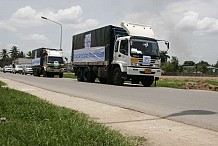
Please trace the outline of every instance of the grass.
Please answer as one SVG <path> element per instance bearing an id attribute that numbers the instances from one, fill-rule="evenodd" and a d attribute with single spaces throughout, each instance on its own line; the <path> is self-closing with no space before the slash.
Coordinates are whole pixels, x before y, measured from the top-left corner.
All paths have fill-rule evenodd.
<path id="1" fill-rule="evenodd" d="M 75 79 L 77 77 L 73 74 L 75 73 L 64 73 L 63 76 L 63 78 L 71 78 Z"/>
<path id="2" fill-rule="evenodd" d="M 157 83 L 157 87 L 164 87 L 177 88 L 181 89 L 185 87 L 187 83 L 191 83 L 197 85 L 198 87 L 203 89 L 204 90 L 207 90 L 207 85 L 206 87 L 205 84 L 205 83 L 209 85 L 218 86 L 218 81 L 213 78 L 210 79 L 206 78 L 197 78 L 191 77 L 189 80 L 186 76 L 185 78 L 179 77 L 178 78 L 174 77 L 169 77 L 165 78 L 164 75 Z M 218 90 L 214 88 L 210 88 L 212 89 L 211 90 L 216 91 Z M 204 88 L 204 87 L 205 85 L 205 89 Z"/>
<path id="3" fill-rule="evenodd" d="M 218 86 L 218 82 L 217 81 L 209 80 L 205 80 L 206 83 L 216 86 Z"/>
<path id="4" fill-rule="evenodd" d="M 6 85 L 4 82 L 0 81 L 0 87 L 1 87 Z"/>
<path id="5" fill-rule="evenodd" d="M 60 107 L 55 106 L 30 94 L 3 87 L 0 87 L 0 130 L 1 128 L 0 137 L 0 145 L 50 145 L 54 146 L 59 145 L 86 146 L 97 146 L 101 145 L 108 146 L 122 146 L 139 145 L 139 143 L 132 139 L 126 137 L 114 130 L 110 130 L 109 128 L 98 123 L 92 120 L 85 115 L 76 111 Z"/>
<path id="6" fill-rule="evenodd" d="M 178 80 L 174 80 L 169 79 L 165 80 L 161 80 L 157 81 L 157 82 L 156 86 L 159 87 L 163 87 L 178 88 L 182 88 L 182 86 L 184 82 L 185 81 Z"/>

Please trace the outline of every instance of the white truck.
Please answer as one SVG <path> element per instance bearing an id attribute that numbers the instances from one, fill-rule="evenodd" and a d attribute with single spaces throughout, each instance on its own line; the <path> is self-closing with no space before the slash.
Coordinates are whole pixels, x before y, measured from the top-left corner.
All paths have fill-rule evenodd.
<path id="1" fill-rule="evenodd" d="M 59 75 L 60 78 L 64 77 L 63 76 L 64 68 L 63 51 L 59 49 L 44 48 L 40 48 L 38 49 L 32 50 L 32 64 L 33 74 L 34 76 L 38 76 L 42 75 L 45 77 L 54 77 L 54 75 Z"/>
<path id="2" fill-rule="evenodd" d="M 158 80 L 161 75 L 160 63 L 161 65 L 159 50 L 158 41 L 165 41 L 163 40 L 157 40 L 154 36 L 153 29 L 149 26 L 137 24 L 121 22 L 121 27 L 112 26 L 112 25 L 107 26 L 79 34 L 73 36 L 72 45 L 72 56 L 71 60 L 73 64 L 74 71 L 78 81 L 94 82 L 97 77 L 101 83 L 106 83 L 118 85 L 122 85 L 125 81 L 130 80 L 133 84 L 137 84 L 140 82 L 145 86 L 151 86 L 153 82 Z M 169 50 L 169 44 L 166 40 L 165 43 Z"/>

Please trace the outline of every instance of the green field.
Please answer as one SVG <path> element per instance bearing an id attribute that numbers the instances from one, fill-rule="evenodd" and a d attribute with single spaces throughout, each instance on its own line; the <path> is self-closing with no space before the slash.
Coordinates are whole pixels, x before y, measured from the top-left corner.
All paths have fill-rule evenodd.
<path id="1" fill-rule="evenodd" d="M 1 145 L 9 146 L 14 145 L 49 145 L 53 146 L 60 145 L 85 146 L 97 146 L 101 145 L 108 146 L 125 146 L 140 145 L 139 138 L 128 138 L 124 136 L 118 132 L 110 129 L 92 120 L 86 115 L 77 111 L 55 106 L 32 95 L 19 91 L 0 86 L 0 146 Z M 5 83 L 0 82 L 1 86 Z"/>

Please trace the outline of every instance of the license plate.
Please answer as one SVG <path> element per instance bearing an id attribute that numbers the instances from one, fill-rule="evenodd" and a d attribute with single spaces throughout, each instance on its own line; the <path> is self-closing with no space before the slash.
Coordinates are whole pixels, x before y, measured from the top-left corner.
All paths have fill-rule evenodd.
<path id="1" fill-rule="evenodd" d="M 149 74 L 151 74 L 151 69 L 146 69 L 145 68 L 144 73 Z"/>

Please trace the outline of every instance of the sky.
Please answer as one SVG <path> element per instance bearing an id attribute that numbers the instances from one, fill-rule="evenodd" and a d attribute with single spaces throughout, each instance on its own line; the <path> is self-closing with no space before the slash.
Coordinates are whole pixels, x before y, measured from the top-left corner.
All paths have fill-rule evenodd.
<path id="1" fill-rule="evenodd" d="M 217 9 L 218 5 L 218 0 L 51 0 L 0 0 L 0 52 L 4 49 L 10 50 L 13 46 L 17 46 L 19 50 L 25 53 L 34 49 L 42 47 L 55 48 L 60 48 L 60 26 L 47 20 L 41 19 L 41 15 L 62 24 L 63 30 L 62 47 L 64 54 L 64 56 L 70 59 L 72 49 L 72 36 L 79 33 L 108 25 L 112 25 L 119 26 L 122 21 L 148 25 L 151 25 L 157 39 L 161 39 L 168 40 L 170 43 L 169 55 L 178 57 L 180 65 L 184 63 L 182 62 L 191 60 L 197 63 L 202 60 L 206 61 L 210 64 L 215 64 L 218 60 L 218 13 Z M 162 44 L 160 44 L 160 50 L 166 51 L 166 47 Z"/>

